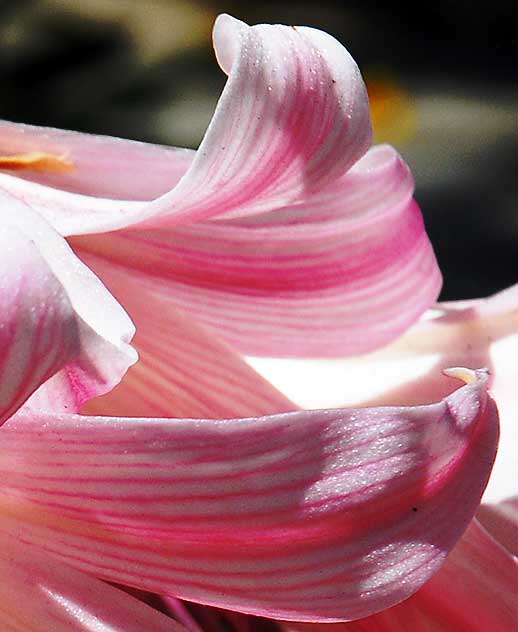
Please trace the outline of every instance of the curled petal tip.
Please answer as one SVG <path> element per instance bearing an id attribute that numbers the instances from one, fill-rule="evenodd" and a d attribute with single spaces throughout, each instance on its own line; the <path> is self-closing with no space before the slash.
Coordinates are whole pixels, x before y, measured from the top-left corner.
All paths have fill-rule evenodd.
<path id="1" fill-rule="evenodd" d="M 466 384 L 483 383 L 487 383 L 489 376 L 489 370 L 486 368 L 482 368 L 474 370 L 462 367 L 453 367 L 451 368 L 443 369 L 442 373 L 446 376 L 461 380 Z"/>

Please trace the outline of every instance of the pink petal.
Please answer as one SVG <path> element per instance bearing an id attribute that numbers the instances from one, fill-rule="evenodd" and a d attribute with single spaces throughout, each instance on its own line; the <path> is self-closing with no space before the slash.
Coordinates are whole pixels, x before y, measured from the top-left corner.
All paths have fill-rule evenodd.
<path id="1" fill-rule="evenodd" d="M 246 362 L 195 320 L 178 309 L 170 297 L 154 291 L 152 286 L 127 270 L 90 259 L 102 271 L 103 279 L 115 296 L 120 297 L 124 307 L 131 315 L 137 329 L 133 343 L 139 354 L 139 359 L 116 388 L 102 397 L 91 400 L 83 411 L 89 414 L 174 417 L 219 418 L 223 417 L 260 415 L 296 409 L 292 403 L 248 366 Z"/>
<path id="2" fill-rule="evenodd" d="M 0 626 L 2 631 L 35 632 L 185 632 L 185 628 L 168 617 L 156 611 L 123 592 L 99 580 L 89 576 L 21 544 L 14 538 L 1 535 L 0 540 L 0 574 L 4 580 L 0 584 Z"/>
<path id="3" fill-rule="evenodd" d="M 44 382 L 50 378 L 51 384 L 66 383 L 66 391 L 53 389 L 56 406 L 62 398 L 67 400 L 107 389 L 118 381 L 130 362 L 134 360 L 134 353 L 126 342 L 131 336 L 131 323 L 119 306 L 89 270 L 74 256 L 66 242 L 37 214 L 14 198 L 2 196 L 0 200 L 3 226 L 1 237 L 3 241 L 2 296 L 2 321 L 0 329 L 1 360 L 0 421 L 4 421 Z M 46 393 L 50 392 L 45 384 L 31 399 L 31 405 L 36 406 L 43 403 Z"/>
<path id="4" fill-rule="evenodd" d="M 176 222 L 197 220 L 232 213 L 240 215 L 278 207 L 304 199 L 307 194 L 319 190 L 339 177 L 365 152 L 370 143 L 371 134 L 367 96 L 358 68 L 346 50 L 329 35 L 311 28 L 263 25 L 250 27 L 224 14 L 215 22 L 214 37 L 216 55 L 229 77 L 208 130 L 192 163 L 189 155 L 112 139 L 87 138 L 81 148 L 81 136 L 45 129 L 19 128 L 7 123 L 0 131 L 6 135 L 6 152 L 45 151 L 67 156 L 78 171 L 40 176 L 39 172 L 29 174 L 38 184 L 4 174 L 0 176 L 0 187 L 18 196 L 44 215 L 64 235 L 107 231 L 146 220 Z M 131 193 L 147 178 L 152 160 L 165 162 L 141 193 L 131 197 L 137 199 L 164 191 L 169 168 L 171 173 L 169 192 L 149 203 L 121 201 L 70 193 L 77 190 L 99 196 Z M 98 186 L 101 174 L 113 183 Z M 43 184 L 53 184 L 69 190 L 52 189 Z M 136 165 L 127 167 L 133 159 Z"/>
<path id="5" fill-rule="evenodd" d="M 490 371 L 490 391 L 498 404 L 501 423 L 501 439 L 498 455 L 484 499 L 490 503 L 518 494 L 518 459 L 515 452 L 518 441 L 518 391 L 516 387 L 516 359 L 518 355 L 518 284 L 487 299 L 440 304 L 429 312 L 400 338 L 385 348 L 363 356 L 344 360 L 315 361 L 275 360 L 249 357 L 250 364 L 302 408 L 317 408 L 338 406 L 423 404 L 445 397 L 455 386 L 455 382 L 440 372 L 447 366 L 488 367 Z"/>
<path id="6" fill-rule="evenodd" d="M 135 361 L 135 353 L 128 343 L 133 333 L 133 326 L 125 313 L 92 272 L 74 256 L 67 243 L 36 213 L 16 199 L 3 196 L 0 200 L 3 221 L 4 257 L 4 270 L 2 274 L 4 286 L 4 324 L 1 329 L 3 358 L 2 363 L 2 391 L 0 395 L 2 420 L 8 417 L 39 385 L 48 380 L 31 398 L 26 405 L 55 410 L 61 407 L 75 410 L 89 397 L 106 391 L 119 381 L 129 365 Z"/>
<path id="7" fill-rule="evenodd" d="M 212 120 L 191 167 L 175 190 L 156 203 L 159 208 L 178 217 L 187 216 L 193 220 L 235 211 L 239 214 L 279 207 L 321 188 L 341 175 L 365 152 L 372 140 L 367 95 L 357 66 L 345 48 L 329 35 L 316 29 L 275 25 L 259 25 L 251 27 L 227 15 L 219 15 L 214 26 L 214 47 L 220 65 L 229 78 Z"/>
<path id="8" fill-rule="evenodd" d="M 498 503 L 492 504 L 484 504 L 480 506 L 477 512 L 477 517 L 480 522 L 494 538 L 512 554 L 518 557 L 518 496 L 514 496 Z M 517 479 L 515 478 L 515 484 Z"/>
<path id="9" fill-rule="evenodd" d="M 54 556 L 101 577 L 140 588 L 226 608 L 287 619 L 332 621 L 360 617 L 388 607 L 410 595 L 434 574 L 471 519 L 489 475 L 497 442 L 497 418 L 494 405 L 485 395 L 485 373 L 464 372 L 470 383 L 442 402 L 427 407 L 305 411 L 252 419 L 216 420 L 173 420 L 90 418 L 71 416 L 16 414 L 2 428 L 0 471 L 2 483 L 0 530 L 16 534 L 27 547 L 38 546 Z"/>
<path id="10" fill-rule="evenodd" d="M 131 230 L 73 239 L 74 247 L 146 273 L 161 293 L 173 296 L 177 304 L 217 332 L 240 351 L 251 354 L 332 356 L 362 352 L 385 344 L 403 331 L 436 299 L 441 280 L 431 245 L 426 235 L 419 210 L 412 199 L 413 181 L 408 168 L 392 147 L 382 146 L 373 149 L 332 187 L 308 197 L 303 204 L 237 220 L 207 222 L 167 229 Z M 100 275 L 99 265 L 89 259 Z"/>
<path id="11" fill-rule="evenodd" d="M 2 230 L 0 234 L 2 253 L 0 278 L 2 306 L 0 329 L 0 347 L 1 351 L 0 366 L 0 423 L 4 422 L 41 384 L 79 354 L 80 346 L 78 326 L 72 305 L 66 291 L 34 240 L 34 231 L 25 226 L 23 220 L 26 209 L 18 201 L 2 196 L 0 202 L 2 217 Z"/>
<path id="12" fill-rule="evenodd" d="M 518 561 L 501 548 L 474 519 L 465 533 L 448 557 L 442 568 L 414 595 L 405 601 L 383 612 L 354 622 L 330 625 L 320 624 L 290 624 L 287 629 L 299 632 L 406 632 L 410 630 L 424 632 L 510 632 L 515 629 L 518 618 Z"/>
<path id="13" fill-rule="evenodd" d="M 5 170 L 0 176 L 0 187 L 14 187 L 13 191 L 23 191 L 24 180 L 73 193 L 125 200 L 150 200 L 167 192 L 178 182 L 190 165 L 195 154 L 193 150 L 167 147 L 123 139 L 4 121 L 0 121 L 0 168 Z M 69 166 L 65 169 L 41 169 L 22 168 L 14 170 L 2 163 L 2 157 L 31 154 L 33 152 L 42 152 L 66 160 Z M 59 192 L 48 191 L 48 196 Z M 69 216 L 69 221 L 78 221 Z M 34 187 L 34 191 L 38 191 L 40 187 Z M 65 214 L 72 216 L 71 210 Z M 77 198 L 70 196 L 71 201 Z"/>
<path id="14" fill-rule="evenodd" d="M 472 521 L 468 530 L 451 554 L 442 569 L 423 587 L 418 597 L 429 612 L 440 612 L 444 621 L 448 622 L 450 630 L 469 630 L 475 632 L 508 632 L 514 628 L 518 619 L 518 561 L 497 544 L 476 521 Z"/>

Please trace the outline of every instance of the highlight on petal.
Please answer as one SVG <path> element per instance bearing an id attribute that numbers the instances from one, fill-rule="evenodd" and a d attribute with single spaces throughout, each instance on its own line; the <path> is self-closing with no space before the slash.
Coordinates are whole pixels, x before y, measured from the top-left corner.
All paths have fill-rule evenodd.
<path id="1" fill-rule="evenodd" d="M 2 427 L 0 474 L 3 482 L 0 499 L 0 531 L 17 534 L 29 551 L 36 546 L 52 556 L 105 579 L 224 608 L 285 619 L 321 621 L 345 620 L 366 616 L 407 598 L 434 574 L 465 529 L 477 507 L 494 459 L 497 439 L 497 410 L 485 393 L 485 372 L 478 372 L 476 382 L 463 387 L 442 402 L 423 407 L 304 411 L 252 419 L 194 420 L 121 419 L 18 413 Z M 59 462 L 53 457 L 59 448 Z"/>
<path id="2" fill-rule="evenodd" d="M 474 519 L 441 568 L 415 595 L 395 606 L 377 614 L 353 622 L 329 625 L 323 624 L 288 624 L 285 629 L 300 632 L 405 632 L 409 630 L 432 632 L 509 632 L 515 629 L 518 618 L 518 561 L 500 546 Z"/>
<path id="3" fill-rule="evenodd" d="M 418 404 L 428 403 L 445 397 L 455 386 L 455 381 L 442 373 L 442 369 L 454 365 L 475 368 L 483 365 L 489 369 L 489 390 L 498 403 L 501 425 L 501 439 L 498 454 L 484 498 L 485 502 L 495 502 L 518 494 L 518 460 L 515 452 L 518 441 L 518 391 L 516 387 L 516 359 L 518 355 L 518 284 L 485 299 L 444 303 L 440 303 L 396 341 L 382 349 L 362 356 L 340 360 L 278 360 L 254 357 L 247 358 L 250 364 L 298 405 L 305 408 Z"/>
<path id="4" fill-rule="evenodd" d="M 82 409 L 82 413 L 121 416 L 197 417 L 201 418 L 242 417 L 294 410 L 296 406 L 254 371 L 243 358 L 217 338 L 213 333 L 177 307 L 170 296 L 159 291 L 144 278 L 127 270 L 89 257 L 88 263 L 96 269 L 114 296 L 120 297 L 123 306 L 131 315 L 136 327 L 136 335 L 132 342 L 139 355 L 139 360 L 128 372 L 120 384 L 104 396 L 93 399 Z"/>
<path id="5" fill-rule="evenodd" d="M 41 385 L 27 405 L 55 410 L 63 407 L 77 410 L 83 401 L 94 395 L 104 392 L 118 382 L 129 365 L 135 361 L 135 352 L 128 344 L 134 330 L 127 315 L 89 269 L 77 259 L 65 241 L 39 216 L 15 198 L 2 196 L 0 200 L 3 225 L 1 234 L 4 255 L 2 260 L 3 324 L 0 333 L 2 349 L 0 402 L 3 421 Z"/>
<path id="6" fill-rule="evenodd" d="M 0 584 L 0 628 L 5 631 L 19 632 L 187 632 L 183 626 L 120 590 L 57 561 L 41 554 L 14 538 L 0 534 L 0 576 L 4 579 Z"/>
<path id="7" fill-rule="evenodd" d="M 449 629 L 463 630 L 505 632 L 513 629 L 518 619 L 518 560 L 506 551 L 474 520 L 441 569 L 423 588 L 418 595 L 428 612 L 440 613 L 442 618 L 449 623 Z"/>
<path id="8" fill-rule="evenodd" d="M 408 168 L 393 148 L 382 146 L 371 149 L 360 161 L 332 186 L 307 197 L 303 203 L 239 219 L 213 221 L 168 228 L 122 230 L 114 233 L 72 239 L 73 247 L 146 274 L 163 295 L 170 294 L 178 305 L 214 330 L 237 349 L 247 354 L 285 356 L 335 356 L 363 352 L 387 343 L 405 330 L 436 299 L 441 283 L 440 273 L 418 209 L 412 199 L 413 181 Z"/>
<path id="9" fill-rule="evenodd" d="M 215 22 L 214 39 L 216 54 L 229 77 L 203 141 L 195 155 L 120 140 L 95 137 L 5 123 L 0 128 L 0 167 L 9 168 L 8 156 L 18 157 L 15 166 L 20 167 L 20 157 L 35 152 L 67 157 L 75 169 L 67 173 L 15 170 L 26 175 L 25 180 L 0 173 L 0 188 L 19 197 L 47 218 L 62 235 L 109 231 L 148 220 L 153 225 L 164 220 L 170 224 L 232 214 L 242 215 L 291 204 L 331 183 L 363 155 L 370 144 L 371 133 L 367 95 L 359 70 L 347 51 L 329 35 L 312 28 L 263 25 L 250 27 L 224 14 Z M 138 183 L 149 180 L 136 195 L 135 175 L 138 171 Z M 130 194 L 132 202 L 108 198 L 126 197 Z M 157 174 L 150 173 L 158 162 Z M 153 202 L 137 202 L 143 198 Z"/>

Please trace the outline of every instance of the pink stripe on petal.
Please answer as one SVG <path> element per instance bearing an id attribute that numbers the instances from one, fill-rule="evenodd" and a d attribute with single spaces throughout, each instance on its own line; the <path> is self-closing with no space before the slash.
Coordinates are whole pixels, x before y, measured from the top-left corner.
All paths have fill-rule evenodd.
<path id="1" fill-rule="evenodd" d="M 187 632 L 183 626 L 125 593 L 99 580 L 87 575 L 23 545 L 14 538 L 1 535 L 0 540 L 0 575 L 3 579 L 0 583 L 0 628 L 5 632 Z"/>
<path id="2" fill-rule="evenodd" d="M 2 215 L 2 228 L 0 235 L 2 254 L 0 274 L 0 288 L 2 308 L 0 324 L 0 424 L 10 417 L 41 384 L 77 356 L 80 351 L 79 331 L 73 307 L 65 290 L 40 252 L 31 235 L 26 233 L 12 215 L 23 210 L 18 201 L 1 198 L 0 203 Z"/>
<path id="3" fill-rule="evenodd" d="M 103 279 L 115 296 L 120 298 L 124 307 L 131 315 L 137 331 L 133 343 L 139 354 L 139 359 L 116 388 L 102 397 L 91 400 L 82 412 L 88 414 L 210 418 L 259 415 L 296 409 L 289 400 L 251 369 L 239 355 L 214 336 L 211 331 L 177 308 L 170 296 L 164 296 L 162 291 L 155 292 L 147 281 L 118 266 L 106 266 L 102 264 Z"/>
<path id="4" fill-rule="evenodd" d="M 6 166 L 0 177 L 0 186 L 16 186 L 15 180 L 20 179 L 73 193 L 125 200 L 150 200 L 167 192 L 175 185 L 188 168 L 195 154 L 193 150 L 167 147 L 118 138 L 88 134 L 45 127 L 41 127 L 7 121 L 0 121 L 0 171 L 2 166 L 1 158 L 13 155 L 25 155 L 34 152 L 44 152 L 52 156 L 64 157 L 70 166 L 63 170 L 25 168 L 16 170 L 15 177 L 7 175 L 12 171 Z"/>
<path id="5" fill-rule="evenodd" d="M 484 495 L 485 502 L 495 502 L 518 494 L 518 459 L 515 452 L 518 441 L 516 370 L 516 359 L 518 355 L 518 284 L 487 298 L 437 304 L 400 338 L 384 348 L 362 356 L 339 360 L 301 360 L 250 358 L 248 362 L 301 408 L 322 408 L 326 407 L 424 404 L 446 397 L 455 387 L 455 381 L 441 373 L 443 368 L 456 365 L 473 368 L 484 366 L 490 370 L 489 389 L 499 408 L 501 431 L 500 446 L 489 484 Z"/>
<path id="6" fill-rule="evenodd" d="M 473 381 L 440 403 L 422 407 L 307 411 L 247 419 L 220 420 L 83 418 L 71 416 L 17 414 L 2 429 L 0 469 L 0 531 L 14 532 L 28 546 L 37 546 L 79 568 L 109 580 L 194 601 L 260 615 L 297 620 L 330 621 L 358 618 L 386 608 L 412 594 L 434 574 L 465 528 L 477 507 L 493 462 L 497 438 L 497 418 L 494 405 L 485 395 L 485 373 L 455 372 Z"/>
<path id="7" fill-rule="evenodd" d="M 143 230 L 132 229 L 102 235 L 73 238 L 74 247 L 147 274 L 159 293 L 173 296 L 177 304 L 217 332 L 240 351 L 253 355 L 288 356 L 335 356 L 364 352 L 387 343 L 401 333 L 436 299 L 441 280 L 431 245 L 426 235 L 420 212 L 412 198 L 413 181 L 408 168 L 393 148 L 382 146 L 373 149 L 337 182 L 295 206 L 233 220 L 204 222 L 191 225 Z M 89 261 L 102 276 L 103 268 L 94 260 Z"/>
<path id="8" fill-rule="evenodd" d="M 231 215 L 239 216 L 280 207 L 301 200 L 337 179 L 364 154 L 370 143 L 371 133 L 367 95 L 357 66 L 343 46 L 327 34 L 311 28 L 264 25 L 250 27 L 224 14 L 215 22 L 214 37 L 216 53 L 229 77 L 207 132 L 193 160 L 192 154 L 115 139 L 107 139 L 4 123 L 0 130 L 0 144 L 3 133 L 7 156 L 24 152 L 44 151 L 67 157 L 74 168 L 64 173 L 26 172 L 26 180 L 0 173 L 0 188 L 17 196 L 42 214 L 64 235 L 104 232 L 143 222 L 153 225 L 164 221 L 177 223 Z"/>
<path id="9" fill-rule="evenodd" d="M 234 211 L 238 214 L 282 206 L 324 186 L 339 176 L 363 154 L 370 144 L 371 132 L 367 94 L 357 66 L 346 50 L 334 38 L 316 29 L 275 25 L 259 25 L 251 27 L 227 15 L 220 15 L 214 26 L 214 47 L 220 64 L 229 77 L 213 118 L 192 165 L 175 190 L 154 203 L 161 212 L 199 219 Z"/>
<path id="10" fill-rule="evenodd" d="M 474 519 L 439 571 L 413 596 L 399 604 L 380 613 L 355 621 L 330 625 L 310 623 L 306 624 L 287 624 L 284 629 L 299 632 L 406 632 L 410 630 L 424 632 L 510 632 L 515 629 L 518 618 L 518 562 L 495 542 Z"/>
<path id="11" fill-rule="evenodd" d="M 4 243 L 3 271 L 5 324 L 1 329 L 2 343 L 2 386 L 0 390 L 1 412 L 4 420 L 41 385 L 26 404 L 34 408 L 77 411 L 84 401 L 113 387 L 136 358 L 134 350 L 129 345 L 133 332 L 132 323 L 122 309 L 91 271 L 77 259 L 66 242 L 44 219 L 15 198 L 2 196 L 0 202 L 4 226 L 2 236 Z"/>
<path id="12" fill-rule="evenodd" d="M 468 630 L 475 632 L 508 632 L 514 628 L 518 619 L 518 560 L 498 545 L 480 525 L 477 521 L 473 520 L 468 529 L 455 548 L 440 571 L 430 580 L 416 596 L 423 605 L 423 609 L 431 613 L 439 613 L 440 618 L 448 625 L 447 630 Z"/>

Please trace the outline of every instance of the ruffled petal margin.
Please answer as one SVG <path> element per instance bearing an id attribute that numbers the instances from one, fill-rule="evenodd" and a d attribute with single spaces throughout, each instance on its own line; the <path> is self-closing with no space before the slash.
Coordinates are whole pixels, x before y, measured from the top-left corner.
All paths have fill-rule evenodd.
<path id="1" fill-rule="evenodd" d="M 30 551 L 33 546 L 99 577 L 151 591 L 249 613 L 294 620 L 331 621 L 359 618 L 386 608 L 412 594 L 435 573 L 468 524 L 477 507 L 495 456 L 498 423 L 495 406 L 485 393 L 485 372 L 454 372 L 471 382 L 442 402 L 427 407 L 305 411 L 252 419 L 210 420 L 117 419 L 17 413 L 2 428 L 0 531 L 17 535 Z"/>

